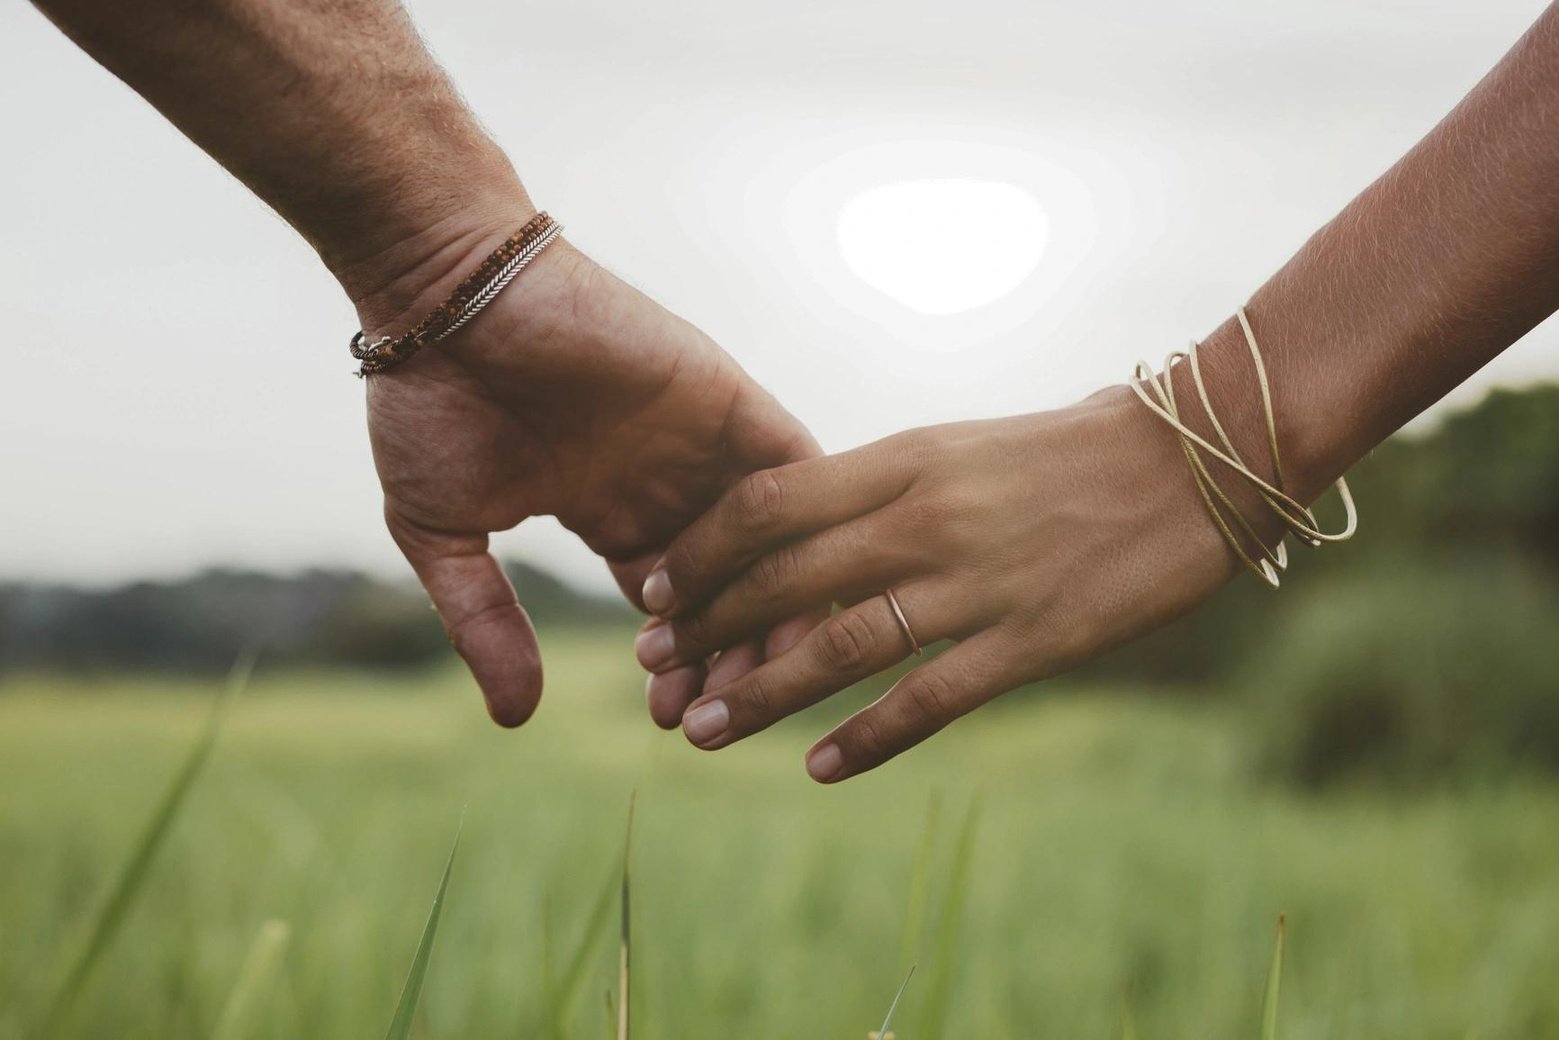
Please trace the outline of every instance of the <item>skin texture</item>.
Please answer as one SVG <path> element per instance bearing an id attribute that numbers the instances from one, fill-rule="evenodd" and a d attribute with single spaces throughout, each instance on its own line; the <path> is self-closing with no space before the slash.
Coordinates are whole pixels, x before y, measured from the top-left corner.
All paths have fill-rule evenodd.
<path id="1" fill-rule="evenodd" d="M 909 656 L 909 645 L 880 590 L 893 587 L 920 642 L 952 640 L 958 645 L 910 672 L 882 698 L 822 738 L 807 756 L 813 778 L 831 783 L 872 769 L 1006 690 L 1058 673 L 1196 607 L 1236 573 L 1236 561 L 1206 515 L 1172 434 L 1122 386 L 1058 412 L 912 431 L 843 455 L 749 476 L 679 538 L 644 587 L 646 602 L 657 615 L 639 641 L 640 662 L 653 672 L 674 671 L 805 607 L 834 602 L 846 608 L 785 652 L 736 677 L 713 672 L 682 720 L 690 741 L 708 750 L 724 747 Z M 1267 362 L 1290 493 L 1308 503 L 1365 453 L 1559 308 L 1559 7 L 1551 7 L 1507 56 L 1436 129 L 1311 240 L 1247 305 Z M 1269 481 L 1258 389 L 1241 334 L 1232 319 L 1203 341 L 1201 355 L 1212 399 L 1245 459 Z M 1246 487 L 1223 480 L 1268 545 L 1280 532 Z M 1177 396 L 1195 401 L 1186 371 L 1176 369 Z M 1210 439 L 1210 426 L 1193 405 L 1190 424 Z"/>
<path id="2" fill-rule="evenodd" d="M 392 372 L 368 379 L 369 432 L 384 493 L 387 526 L 435 602 L 453 643 L 472 668 L 495 721 L 515 726 L 531 715 L 542 682 L 535 632 L 488 547 L 488 533 L 512 528 L 531 515 L 555 515 L 604 558 L 633 601 L 650 567 L 675 533 L 736 478 L 755 469 L 815 453 L 806 433 L 712 341 L 565 245 L 549 249 L 463 333 Z M 694 684 L 702 675 L 691 669 L 685 679 Z"/>
<path id="3" fill-rule="evenodd" d="M 516 726 L 531 715 L 541 691 L 542 670 L 535 632 L 488 548 L 488 536 L 539 514 L 555 515 L 605 559 L 634 603 L 646 573 L 674 535 L 742 474 L 816 454 L 811 436 L 707 337 L 561 241 L 550 248 L 465 329 L 400 369 L 367 380 L 368 425 L 391 533 L 422 581 L 498 723 Z M 401 6 L 388 0 L 152 0 L 131 5 L 102 0 L 42 0 L 42 11 L 276 210 L 310 242 L 355 303 L 363 329 L 372 336 L 409 329 L 536 211 L 507 159 L 481 128 L 425 49 Z M 704 678 L 698 663 L 665 680 L 690 694 Z M 724 668 L 765 658 L 761 639 L 730 655 Z"/>
<path id="4" fill-rule="evenodd" d="M 670 635 L 672 660 L 700 658 L 764 625 L 829 599 L 852 604 L 810 632 L 789 652 L 705 695 L 686 716 L 683 727 L 701 748 L 721 748 L 909 656 L 910 646 L 880 589 L 891 586 L 921 643 L 956 640 L 959 645 L 922 666 L 832 736 L 839 759 L 819 748 L 812 757 L 819 780 L 882 761 L 1007 689 L 1057 673 L 1146 629 L 1165 623 L 1210 595 L 1232 575 L 1232 559 L 1211 526 L 1199 521 L 1197 500 L 1172 443 L 1150 426 L 1155 420 L 1118 388 L 1060 412 L 912 431 L 848 453 L 758 474 L 745 482 L 676 541 L 665 562 L 676 597 L 697 607 L 654 631 Z M 701 709 L 719 718 L 724 706 L 726 724 L 700 731 Z M 1179 580 L 1162 581 L 1166 568 Z"/>

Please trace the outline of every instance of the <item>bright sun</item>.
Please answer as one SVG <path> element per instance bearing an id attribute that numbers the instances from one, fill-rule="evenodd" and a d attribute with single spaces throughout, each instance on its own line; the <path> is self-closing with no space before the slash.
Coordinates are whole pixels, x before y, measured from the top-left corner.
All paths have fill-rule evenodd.
<path id="1" fill-rule="evenodd" d="M 948 316 L 986 306 L 1016 290 L 1036 269 L 1044 250 L 1048 228 L 1047 217 L 1031 194 L 1007 182 L 958 178 L 905 181 L 879 185 L 856 194 L 841 209 L 837 225 L 838 247 L 848 268 L 866 284 L 907 307 L 926 315 Z"/>

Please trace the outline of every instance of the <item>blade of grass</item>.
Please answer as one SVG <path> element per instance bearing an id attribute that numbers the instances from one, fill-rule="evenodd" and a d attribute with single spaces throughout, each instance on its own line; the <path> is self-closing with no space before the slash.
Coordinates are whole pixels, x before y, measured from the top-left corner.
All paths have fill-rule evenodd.
<path id="1" fill-rule="evenodd" d="M 920 1035 L 926 1040 L 941 1040 L 945 1034 L 947 1013 L 957 965 L 957 950 L 964 912 L 973 852 L 981 811 L 981 799 L 976 795 L 963 819 L 946 881 L 946 887 L 939 915 L 932 977 L 923 1011 L 923 1027 Z"/>
<path id="2" fill-rule="evenodd" d="M 1283 963 L 1286 925 L 1284 917 L 1280 915 L 1278 920 L 1275 947 L 1269 970 L 1263 1001 L 1261 1040 L 1276 1040 L 1279 993 Z"/>
<path id="3" fill-rule="evenodd" d="M 568 1035 L 568 1026 L 590 967 L 591 954 L 597 950 L 599 942 L 609 926 L 611 909 L 614 905 L 614 897 L 618 895 L 620 882 L 617 872 L 612 870 L 601 889 L 581 936 L 552 992 L 554 996 L 551 1004 L 553 1017 L 552 1032 L 560 1040 Z"/>
<path id="4" fill-rule="evenodd" d="M 254 1033 L 262 1004 L 275 985 L 292 933 L 287 921 L 273 919 L 263 922 L 252 943 L 236 982 L 228 997 L 212 1035 L 214 1040 L 242 1040 Z"/>
<path id="5" fill-rule="evenodd" d="M 1122 993 L 1121 1006 L 1120 1040 L 1136 1040 L 1138 1036 L 1132 1004 L 1131 987 L 1127 986 Z"/>
<path id="6" fill-rule="evenodd" d="M 55 994 L 41 1023 L 40 1035 L 49 1036 L 63 1026 L 76 1007 L 95 966 L 116 937 L 128 913 L 142 891 L 153 862 L 172 825 L 183 808 L 188 795 L 210 757 L 230 706 L 249 684 L 258 654 L 255 647 L 241 651 L 230 671 L 224 693 L 216 701 L 201 732 L 161 798 L 119 874 L 92 927 L 88 941 Z"/>
<path id="7" fill-rule="evenodd" d="M 936 840 L 940 815 L 940 796 L 934 793 L 928 803 L 925 828 L 913 868 L 901 946 L 901 963 L 912 963 L 917 960 L 924 937 L 924 927 L 929 902 L 931 869 L 936 849 Z"/>
<path id="8" fill-rule="evenodd" d="M 439 922 L 461 833 L 457 830 L 433 903 L 399 999 L 394 1017 L 386 1034 L 386 1040 L 405 1040 L 409 1037 L 431 955 L 432 948 Z"/>
<path id="9" fill-rule="evenodd" d="M 875 1040 L 887 1040 L 889 1033 L 889 1026 L 902 998 L 915 971 L 916 966 L 912 964 L 905 978 L 898 989 L 885 1016 L 881 1028 L 870 1036 Z"/>
<path id="10" fill-rule="evenodd" d="M 630 1040 L 630 1004 L 631 902 L 631 885 L 630 876 L 632 837 L 636 797 L 635 791 L 630 797 L 624 849 L 621 885 L 621 919 L 619 973 L 618 1040 Z"/>
<path id="11" fill-rule="evenodd" d="M 558 1008 L 558 992 L 551 921 L 551 900 L 543 899 L 541 910 L 541 956 L 542 992 L 549 1036 L 554 1040 L 564 1040 L 561 1025 L 561 1013 Z"/>

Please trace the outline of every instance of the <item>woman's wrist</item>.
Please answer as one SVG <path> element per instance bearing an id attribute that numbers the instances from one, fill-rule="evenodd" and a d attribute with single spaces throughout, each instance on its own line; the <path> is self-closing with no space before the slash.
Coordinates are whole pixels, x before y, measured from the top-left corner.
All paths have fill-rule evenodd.
<path id="1" fill-rule="evenodd" d="M 1237 449 L 1241 460 L 1258 476 L 1307 504 L 1317 499 L 1373 444 L 1359 442 L 1370 426 L 1359 413 L 1358 387 L 1345 380 L 1335 385 L 1327 374 L 1311 371 L 1302 319 L 1259 298 L 1247 310 L 1259 343 L 1270 394 L 1282 474 L 1273 471 L 1262 391 L 1255 362 L 1237 319 L 1232 316 L 1198 344 L 1198 360 L 1217 417 Z M 1195 387 L 1188 364 L 1177 365 L 1173 383 L 1184 421 L 1207 439 L 1216 442 Z M 1215 461 L 1210 464 L 1214 477 L 1239 499 L 1249 499 L 1262 513 L 1269 512 L 1255 492 L 1240 480 L 1224 481 L 1232 472 Z"/>

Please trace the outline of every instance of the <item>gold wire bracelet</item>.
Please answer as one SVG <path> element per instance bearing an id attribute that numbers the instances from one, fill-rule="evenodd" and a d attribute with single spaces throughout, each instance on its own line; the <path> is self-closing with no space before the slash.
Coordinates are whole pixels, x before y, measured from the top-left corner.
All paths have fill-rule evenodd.
<path id="1" fill-rule="evenodd" d="M 1279 572 L 1286 569 L 1288 561 L 1286 547 L 1281 539 L 1273 550 L 1257 535 L 1252 526 L 1214 479 L 1190 440 L 1180 435 L 1178 441 L 1191 471 L 1194 483 L 1210 516 L 1221 535 L 1243 565 L 1271 588 L 1280 586 Z M 1153 409 L 1161 415 L 1166 412 L 1179 423 L 1179 409 L 1170 374 L 1174 366 L 1190 356 L 1184 352 L 1174 352 L 1166 358 L 1164 369 L 1166 376 L 1162 384 L 1154 377 L 1151 368 L 1144 363 L 1139 363 L 1133 380 L 1146 380 L 1159 397 L 1164 410 Z M 1225 518 L 1226 511 L 1261 551 L 1262 559 L 1252 558 Z"/>
<path id="2" fill-rule="evenodd" d="M 1344 477 L 1334 482 L 1346 513 L 1345 527 L 1339 532 L 1323 532 L 1312 510 L 1290 497 L 1285 490 L 1269 381 L 1261 352 L 1244 307 L 1236 313 L 1252 359 L 1261 399 L 1274 482 L 1268 483 L 1248 467 L 1217 417 L 1199 367 L 1198 344 L 1193 341 L 1186 352 L 1174 352 L 1167 358 L 1161 375 L 1139 360 L 1128 386 L 1152 412 L 1175 430 L 1200 495 L 1221 535 L 1245 566 L 1273 588 L 1280 586 L 1279 572 L 1287 567 L 1287 553 L 1280 538 L 1275 551 L 1257 537 L 1251 524 L 1218 485 L 1199 453 L 1203 451 L 1252 485 L 1261 499 L 1290 532 L 1312 547 L 1350 539 L 1357 530 L 1357 509 Z M 1182 422 L 1171 376 L 1175 365 L 1189 359 L 1192 379 L 1202 406 L 1224 451 L 1210 443 Z M 1247 552 L 1218 507 L 1232 515 L 1238 525 L 1260 548 L 1262 559 L 1258 561 Z M 1156 403 L 1143 387 L 1144 382 L 1153 389 Z"/>

